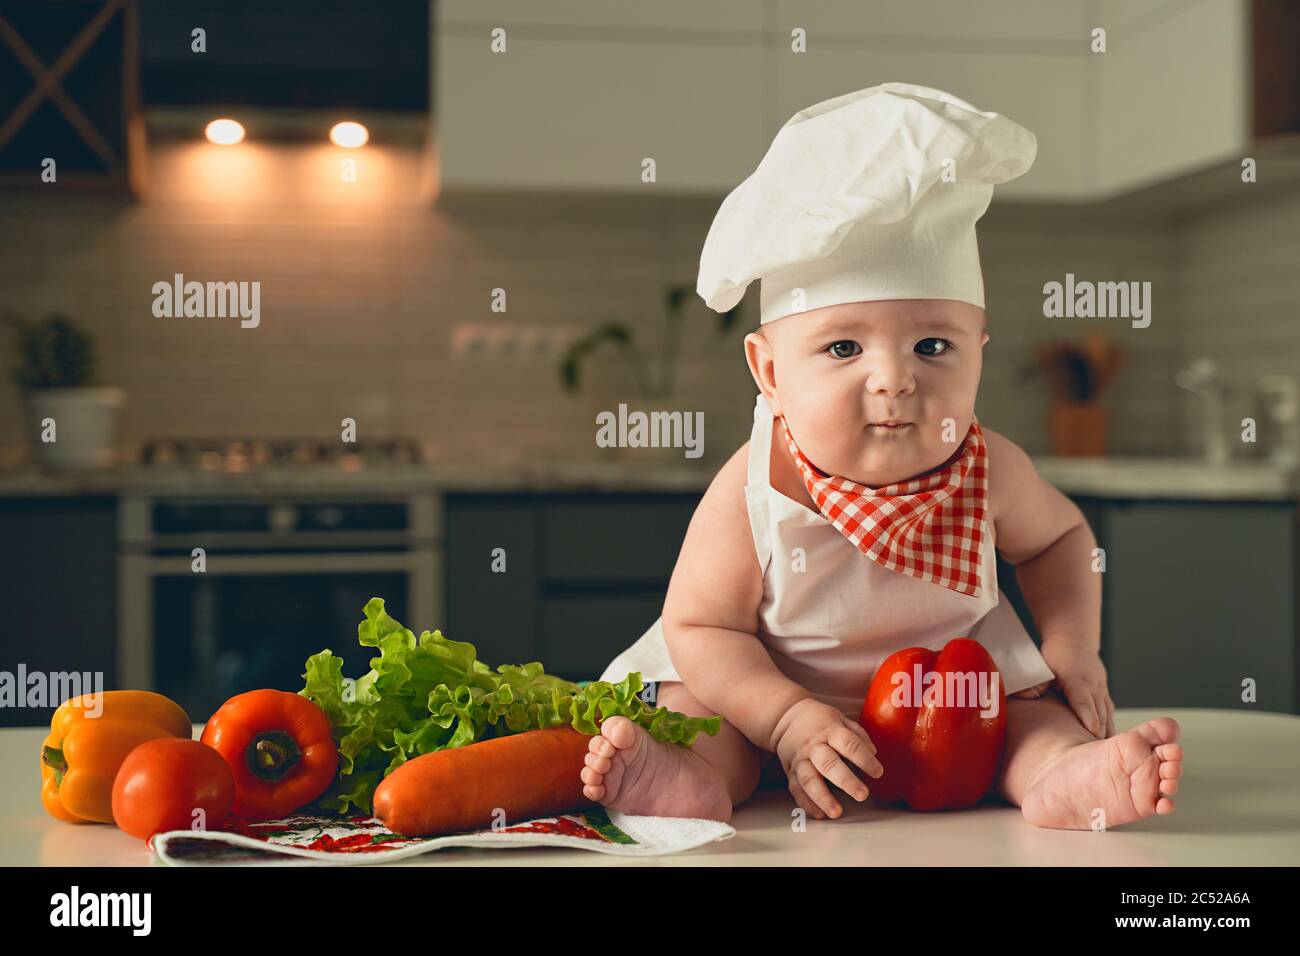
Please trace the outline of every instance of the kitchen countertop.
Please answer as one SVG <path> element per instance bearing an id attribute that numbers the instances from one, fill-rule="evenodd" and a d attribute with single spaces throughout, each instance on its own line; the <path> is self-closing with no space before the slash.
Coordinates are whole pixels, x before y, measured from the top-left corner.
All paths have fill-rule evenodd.
<path id="1" fill-rule="evenodd" d="M 1300 471 L 1264 461 L 1238 461 L 1217 465 L 1196 459 L 1180 458 L 1080 458 L 1036 457 L 1033 462 L 1042 477 L 1068 494 L 1107 498 L 1138 499 L 1193 499 L 1271 501 L 1293 500 L 1300 496 Z"/>
<path id="2" fill-rule="evenodd" d="M 1300 857 L 1300 717 L 1273 713 L 1194 709 L 1124 710 L 1116 712 L 1117 726 L 1124 728 L 1159 714 L 1170 714 L 1182 724 L 1186 761 L 1175 813 L 1104 832 L 1043 830 L 1026 823 L 1017 808 L 989 803 L 960 813 L 920 814 L 845 801 L 846 815 L 838 821 L 808 821 L 805 833 L 791 832 L 792 801 L 784 789 L 766 789 L 738 810 L 732 822 L 735 838 L 674 856 L 634 861 L 639 865 L 836 865 L 861 866 L 1011 865 L 1162 866 L 1298 865 Z M 0 865 L 143 866 L 155 862 L 143 843 L 109 826 L 72 826 L 51 819 L 41 808 L 35 756 L 46 731 L 39 728 L 0 729 L 0 765 L 18 768 L 18 780 L 0 793 Z M 456 865 L 619 866 L 630 861 L 602 854 L 555 848 L 438 851 L 385 865 Z"/>
<path id="3" fill-rule="evenodd" d="M 327 466 L 288 466 L 237 473 L 131 465 L 63 473 L 40 472 L 0 473 L 0 497 L 91 495 L 170 495 L 215 496 L 402 494 L 425 492 L 542 492 L 564 490 L 703 492 L 721 464 L 716 462 L 640 465 L 624 461 L 603 463 L 445 464 L 379 466 L 356 470 Z"/>
<path id="4" fill-rule="evenodd" d="M 632 460 L 559 463 L 433 463 L 425 465 L 380 466 L 357 470 L 326 466 L 290 466 L 237 473 L 129 465 L 67 473 L 47 473 L 35 470 L 0 473 L 0 497 L 50 497 L 80 495 L 266 496 L 273 495 L 391 495 L 424 492 L 546 492 L 574 490 L 613 492 L 704 492 L 721 464 L 707 459 L 667 462 L 663 458 L 642 463 Z M 1044 478 L 1067 494 L 1117 499 L 1283 501 L 1300 499 L 1300 472 L 1261 461 L 1241 461 L 1218 466 L 1186 458 L 1071 458 L 1037 457 L 1033 461 Z"/>

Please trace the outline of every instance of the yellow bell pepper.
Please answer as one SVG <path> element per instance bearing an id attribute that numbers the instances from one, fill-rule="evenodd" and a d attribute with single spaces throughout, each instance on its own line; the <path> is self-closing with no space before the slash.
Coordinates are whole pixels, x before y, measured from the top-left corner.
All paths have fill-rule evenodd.
<path id="1" fill-rule="evenodd" d="M 190 719 L 181 707 L 163 695 L 145 691 L 108 691 L 68 699 L 56 710 L 41 752 L 42 804 L 54 818 L 70 823 L 113 822 L 111 798 L 114 779 L 123 761 L 141 742 L 167 736 L 189 739 L 193 735 Z"/>

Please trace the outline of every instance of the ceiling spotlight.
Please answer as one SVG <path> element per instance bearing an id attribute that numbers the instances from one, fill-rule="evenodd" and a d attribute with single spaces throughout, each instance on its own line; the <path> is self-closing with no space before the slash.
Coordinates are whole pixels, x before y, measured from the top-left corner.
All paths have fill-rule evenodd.
<path id="1" fill-rule="evenodd" d="M 369 134 L 365 126 L 356 122 L 346 121 L 335 124 L 330 131 L 330 139 L 335 145 L 346 148 L 354 148 L 362 146 L 368 142 Z"/>
<path id="2" fill-rule="evenodd" d="M 232 145 L 241 142 L 245 136 L 244 127 L 237 121 L 227 118 L 212 120 L 205 128 L 205 136 L 210 142 L 220 145 Z"/>

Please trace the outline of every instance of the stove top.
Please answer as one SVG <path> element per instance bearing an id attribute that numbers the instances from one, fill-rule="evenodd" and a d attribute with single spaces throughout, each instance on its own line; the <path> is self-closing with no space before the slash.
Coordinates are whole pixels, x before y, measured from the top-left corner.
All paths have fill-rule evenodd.
<path id="1" fill-rule="evenodd" d="M 140 464 L 149 467 L 185 468 L 209 471 L 240 472 L 270 468 L 313 466 L 325 466 L 351 471 L 372 467 L 386 467 L 424 463 L 428 458 L 426 445 L 411 437 L 395 437 L 345 443 L 337 439 L 157 439 L 144 442 L 140 454 Z"/>

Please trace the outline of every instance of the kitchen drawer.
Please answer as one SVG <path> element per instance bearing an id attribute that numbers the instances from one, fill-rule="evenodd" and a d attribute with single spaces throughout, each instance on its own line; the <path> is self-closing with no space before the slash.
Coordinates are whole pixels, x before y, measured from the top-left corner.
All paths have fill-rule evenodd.
<path id="1" fill-rule="evenodd" d="M 677 559 L 688 525 L 700 498 L 694 495 L 618 495 L 606 499 L 552 500 L 543 504 L 540 511 L 541 573 L 546 583 L 614 582 L 667 583 Z"/>

